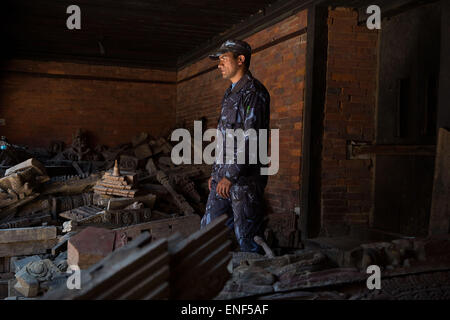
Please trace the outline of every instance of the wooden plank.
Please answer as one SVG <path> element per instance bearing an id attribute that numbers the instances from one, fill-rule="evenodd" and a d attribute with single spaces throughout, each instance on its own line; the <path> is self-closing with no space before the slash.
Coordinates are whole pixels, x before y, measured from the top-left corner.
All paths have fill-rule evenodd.
<path id="1" fill-rule="evenodd" d="M 42 227 L 24 228 L 6 229 L 0 230 L 0 244 L 18 242 L 31 241 L 40 240 L 55 239 L 57 235 L 57 231 L 55 226 L 44 226 Z"/>
<path id="2" fill-rule="evenodd" d="M 435 169 L 433 191 L 430 218 L 429 231 L 429 235 L 448 234 L 450 231 L 450 131 L 443 128 L 439 128 L 437 151 L 436 149 Z"/>
<path id="3" fill-rule="evenodd" d="M 441 25 L 440 62 L 439 89 L 439 93 L 437 113 L 437 128 L 450 128 L 450 110 L 449 106 L 450 96 L 450 73 L 447 71 L 450 70 L 450 41 L 447 40 L 450 38 L 450 1 L 441 1 Z"/>
<path id="4" fill-rule="evenodd" d="M 130 299 L 132 300 L 139 299 L 146 296 L 154 290 L 151 289 L 156 289 L 163 283 L 167 282 L 169 278 L 169 265 L 164 266 L 153 274 L 147 277 L 142 279 L 137 285 L 133 287 L 122 295 L 119 299 Z"/>
<path id="5" fill-rule="evenodd" d="M 221 245 L 216 247 L 214 251 L 213 251 L 207 256 L 201 260 L 199 260 L 197 265 L 188 269 L 184 273 L 179 276 L 182 282 L 191 280 L 196 277 L 201 278 L 201 275 L 205 274 L 211 269 L 220 261 L 224 259 L 231 259 L 231 255 L 229 254 L 231 243 L 230 239 L 221 244 Z"/>
<path id="6" fill-rule="evenodd" d="M 207 257 L 202 260 L 194 267 L 190 267 L 182 274 L 177 274 L 177 278 L 172 278 L 171 285 L 172 298 L 179 299 L 200 299 L 213 296 L 218 294 L 229 275 L 226 266 L 231 258 L 229 252 L 231 244 L 231 241 L 227 240 L 227 241 L 210 253 Z"/>
<path id="7" fill-rule="evenodd" d="M 85 287 L 77 298 L 78 299 L 93 299 L 101 292 L 103 292 L 109 288 L 115 283 L 128 274 L 133 273 L 143 265 L 147 264 L 156 256 L 158 256 L 167 251 L 167 239 L 162 239 L 162 240 L 154 242 L 142 248 L 132 248 L 122 247 L 100 262 L 88 269 L 91 280 L 85 284 Z"/>
<path id="8" fill-rule="evenodd" d="M 205 241 L 204 243 L 197 248 L 191 251 L 186 255 L 184 251 L 178 252 L 178 254 L 174 254 L 171 261 L 172 267 L 175 274 L 179 273 L 183 273 L 183 269 L 192 268 L 201 261 L 215 248 L 228 240 L 228 235 L 230 231 L 224 228 L 224 229 L 220 231 L 210 239 Z"/>
<path id="9" fill-rule="evenodd" d="M 145 206 L 151 209 L 152 209 L 156 200 L 156 196 L 152 194 L 147 194 L 149 195 L 145 195 L 133 198 L 113 198 L 109 199 L 107 207 L 107 210 L 113 210 L 122 209 L 131 204 L 135 202 L 140 202 L 144 203 Z"/>
<path id="10" fill-rule="evenodd" d="M 146 296 L 142 298 L 144 299 L 141 300 L 167 300 L 170 295 L 170 287 L 168 282 L 164 283 Z"/>
<path id="11" fill-rule="evenodd" d="M 211 297 L 217 296 L 220 292 L 229 278 L 229 273 L 227 269 L 227 266 L 230 260 L 230 256 L 223 256 L 221 260 L 215 263 L 215 264 L 207 273 L 203 274 L 197 283 L 193 282 L 189 283 L 178 283 L 179 287 L 173 286 L 171 291 L 175 292 L 175 299 L 179 299 L 184 300 L 184 299 L 195 300 L 211 299 Z M 204 285 L 199 286 L 200 280 Z"/>
<path id="12" fill-rule="evenodd" d="M 212 223 L 211 223 L 199 232 L 194 233 L 187 238 L 180 242 L 173 250 L 173 254 L 178 256 L 178 259 L 181 259 L 203 243 L 208 239 L 211 238 L 219 232 L 225 225 L 225 223 L 228 218 L 225 214 L 215 219 Z"/>
<path id="13" fill-rule="evenodd" d="M 123 295 L 127 287 L 131 287 L 136 285 L 144 279 L 150 277 L 154 273 L 159 271 L 159 269 L 169 264 L 169 255 L 167 252 L 153 258 L 154 259 L 147 264 L 144 264 L 141 268 L 136 271 L 132 273 L 129 273 L 119 278 L 113 283 L 111 287 L 101 293 L 96 299 L 105 299 L 107 300 L 116 299 L 122 295 Z M 165 281 L 169 278 L 167 277 Z"/>
<path id="14" fill-rule="evenodd" d="M 190 216 L 184 216 L 167 219 L 163 219 L 120 228 L 114 229 L 115 231 L 119 231 L 125 233 L 127 237 L 133 239 L 138 236 L 141 232 L 146 231 L 150 232 L 152 239 L 155 240 L 167 237 L 177 232 L 179 232 L 182 236 L 187 237 L 193 233 L 200 229 L 200 217 L 196 215 Z"/>
<path id="15" fill-rule="evenodd" d="M 152 220 L 153 220 L 151 209 L 147 208 L 141 209 L 114 210 L 107 210 L 101 211 L 95 214 L 82 219 L 76 220 L 78 226 L 82 226 L 98 224 L 110 229 L 134 225 Z"/>
<path id="16" fill-rule="evenodd" d="M 31 158 L 10 168 L 5 171 L 5 176 L 7 176 L 16 172 L 30 168 L 34 168 L 38 174 L 42 175 L 46 175 L 46 171 L 44 166 L 37 160 L 33 158 Z"/>
<path id="17" fill-rule="evenodd" d="M 37 193 L 35 193 L 23 199 L 18 201 L 15 203 L 5 208 L 2 208 L 0 212 L 0 218 L 4 218 L 16 212 L 17 208 L 30 202 L 37 198 L 40 195 Z"/>
<path id="18" fill-rule="evenodd" d="M 43 225 L 41 224 L 45 222 L 49 222 L 53 219 L 52 218 L 51 214 L 42 214 L 38 214 L 26 216 L 22 218 L 14 218 L 5 222 L 1 224 L 0 225 L 0 229 L 18 228 L 25 227 L 29 227 L 33 225 Z M 22 214 L 22 209 L 21 212 Z"/>
<path id="19" fill-rule="evenodd" d="M 8 257 L 28 255 L 41 254 L 46 253 L 47 250 L 50 249 L 58 243 L 58 239 L 54 238 L 56 239 L 52 239 L 36 241 L 16 242 L 12 243 L 0 244 L 0 257 Z"/>
<path id="20" fill-rule="evenodd" d="M 43 187 L 42 195 L 58 194 L 65 195 L 80 194 L 89 191 L 97 182 L 101 176 L 100 174 L 91 174 L 88 178 L 84 179 L 63 181 L 64 182 L 55 182 Z"/>
<path id="21" fill-rule="evenodd" d="M 207 299 L 213 297 L 219 293 L 229 276 L 226 266 L 231 257 L 229 253 L 232 242 L 228 239 L 229 228 L 224 224 L 228 217 L 224 215 L 215 220 L 205 228 L 198 231 L 169 249 L 172 255 L 171 264 L 171 292 L 172 298 L 179 299 Z"/>
<path id="22" fill-rule="evenodd" d="M 325 105 L 327 73 L 326 71 L 327 61 L 328 39 L 327 27 L 328 9 L 326 6 L 311 4 L 307 9 L 307 27 L 306 54 L 305 97 L 303 115 L 303 132 L 298 139 L 302 139 L 302 155 L 299 176 L 300 174 L 301 196 L 300 202 L 301 206 L 301 214 L 298 220 L 298 227 L 301 231 L 301 235 L 303 239 L 313 236 L 317 233 L 318 225 L 320 228 L 320 215 L 315 214 L 315 212 L 320 212 L 320 200 L 317 196 L 320 186 L 316 181 L 321 181 L 320 177 L 321 173 L 320 169 L 323 134 L 323 117 Z"/>
<path id="23" fill-rule="evenodd" d="M 95 206 L 91 205 L 87 205 L 89 206 L 84 206 L 73 209 L 60 213 L 59 216 L 70 220 L 80 221 L 81 220 L 92 216 L 104 210 L 100 207 Z"/>

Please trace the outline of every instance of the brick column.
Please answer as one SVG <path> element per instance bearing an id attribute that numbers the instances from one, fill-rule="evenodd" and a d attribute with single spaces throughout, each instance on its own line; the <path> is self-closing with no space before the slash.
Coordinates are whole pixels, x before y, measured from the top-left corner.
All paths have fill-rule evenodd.
<path id="1" fill-rule="evenodd" d="M 323 151 L 322 149 L 321 214 L 322 234 L 329 235 L 342 232 L 347 226 L 356 225 L 369 225 L 370 214 L 373 209 L 373 182 L 374 176 L 372 160 L 348 160 L 346 153 L 347 142 L 351 140 L 373 142 L 375 138 L 375 125 L 377 70 L 377 54 L 378 32 L 370 30 L 364 25 L 357 25 L 358 14 L 355 10 L 347 8 L 337 8 L 329 11 L 328 24 L 328 40 L 327 84 L 324 121 Z"/>

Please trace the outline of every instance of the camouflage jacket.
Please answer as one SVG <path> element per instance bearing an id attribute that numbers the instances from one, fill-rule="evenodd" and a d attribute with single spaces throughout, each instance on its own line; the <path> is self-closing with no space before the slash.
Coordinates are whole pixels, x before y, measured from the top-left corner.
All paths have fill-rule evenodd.
<path id="1" fill-rule="evenodd" d="M 241 79 L 236 84 L 233 89 L 231 85 L 226 91 L 222 103 L 222 107 L 217 129 L 223 135 L 223 154 L 216 155 L 216 160 L 213 166 L 212 175 L 213 179 L 218 182 L 224 177 L 228 178 L 232 183 L 245 184 L 247 179 L 251 177 L 257 177 L 262 178 L 262 181 L 267 182 L 267 176 L 260 177 L 260 167 L 262 166 L 258 158 L 257 164 L 249 164 L 249 136 L 245 135 L 245 157 L 246 161 L 244 165 L 236 162 L 238 153 L 244 150 L 238 150 L 238 146 L 237 139 L 232 137 L 226 137 L 226 129 L 242 129 L 244 132 L 249 129 L 255 129 L 258 134 L 258 129 L 269 129 L 270 117 L 270 97 L 269 93 L 262 83 L 255 79 L 248 70 Z M 233 163 L 226 163 L 226 143 L 227 139 L 234 139 Z M 218 157 L 222 157 L 222 164 L 217 161 Z M 256 146 L 260 142 L 257 134 L 256 141 Z"/>

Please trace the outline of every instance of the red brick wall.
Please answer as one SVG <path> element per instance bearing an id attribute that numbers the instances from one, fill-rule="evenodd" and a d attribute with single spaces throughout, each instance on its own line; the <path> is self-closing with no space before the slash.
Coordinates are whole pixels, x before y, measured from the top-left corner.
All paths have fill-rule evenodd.
<path id="1" fill-rule="evenodd" d="M 306 47 L 306 33 L 300 35 L 256 53 L 252 57 L 250 69 L 253 75 L 263 83 L 269 91 L 271 96 L 271 128 L 278 128 L 280 135 L 280 168 L 276 175 L 270 177 L 266 192 L 269 214 L 286 214 L 285 220 L 291 219 L 294 208 L 299 206 L 300 182 L 300 170 L 302 150 L 301 142 L 302 138 L 302 122 L 304 95 L 304 86 Z M 217 69 L 181 83 L 177 87 L 177 123 L 186 122 L 187 127 L 192 127 L 194 120 L 206 116 L 208 120 L 208 127 L 213 128 L 217 126 L 217 121 L 220 111 L 220 104 L 224 93 L 230 83 L 222 79 L 220 74 Z M 307 14 L 305 10 L 245 39 L 255 49 L 282 37 L 307 27 Z M 178 82 L 217 64 L 207 58 L 178 71 Z M 290 230 L 282 230 L 287 237 Z"/>
<path id="2" fill-rule="evenodd" d="M 365 25 L 357 26 L 357 12 L 347 8 L 337 8 L 329 11 L 328 26 L 328 50 L 327 83 L 325 110 L 322 161 L 322 184 L 321 211 L 322 231 L 326 234 L 332 234 L 335 227 L 349 225 L 369 225 L 371 212 L 373 208 L 373 183 L 374 175 L 372 160 L 348 160 L 346 154 L 347 141 L 353 140 L 360 141 L 374 142 L 377 75 L 377 52 L 378 32 L 369 30 Z"/>
<path id="3" fill-rule="evenodd" d="M 6 126 L 0 128 L 1 135 L 5 135 L 13 143 L 47 147 L 51 140 L 62 140 L 69 144 L 76 128 L 82 128 L 91 133 L 93 144 L 103 144 L 111 146 L 130 141 L 133 136 L 142 131 L 158 136 L 175 124 L 176 80 L 176 73 L 154 70 L 67 63 L 14 60 L 3 65 L 0 81 L 0 118 L 6 119 Z M 151 83 L 151 81 L 168 82 L 170 84 Z M 113 81 L 119 78 L 123 81 Z"/>

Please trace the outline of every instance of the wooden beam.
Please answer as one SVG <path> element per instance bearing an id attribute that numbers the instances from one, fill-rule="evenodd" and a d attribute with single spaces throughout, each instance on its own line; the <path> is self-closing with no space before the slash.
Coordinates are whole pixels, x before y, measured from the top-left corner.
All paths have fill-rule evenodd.
<path id="1" fill-rule="evenodd" d="M 0 243 L 7 243 L 29 241 L 41 240 L 54 239 L 57 235 L 57 231 L 55 226 L 42 226 L 44 227 L 24 228 L 6 229 L 0 230 Z"/>
<path id="2" fill-rule="evenodd" d="M 7 217 L 16 213 L 17 208 L 31 202 L 39 196 L 39 193 L 34 193 L 36 194 L 33 194 L 10 205 L 1 209 L 0 212 L 0 219 L 3 219 Z"/>
<path id="3" fill-rule="evenodd" d="M 114 230 L 125 234 L 127 238 L 134 239 L 138 236 L 143 232 L 148 231 L 151 235 L 152 241 L 171 236 L 173 233 L 179 232 L 182 236 L 187 237 L 193 233 L 200 229 L 200 217 L 197 215 L 191 215 L 187 216 L 184 216 L 167 219 L 163 219 L 139 224 L 134 225 L 126 227 L 115 229 Z"/>
<path id="4" fill-rule="evenodd" d="M 107 300 L 111 300 L 116 299 L 122 295 L 122 299 L 136 299 L 136 289 L 141 289 L 137 286 L 145 279 L 150 279 L 153 281 L 161 276 L 161 274 L 168 272 L 169 259 L 169 255 L 167 252 L 159 255 L 154 259 L 148 263 L 138 267 L 135 272 L 118 275 L 120 274 L 115 275 L 115 278 L 111 287 L 102 291 L 96 299 Z M 124 294 L 123 290 L 126 286 L 133 288 L 128 292 Z M 165 274 L 163 279 L 168 279 L 170 275 Z"/>
<path id="5" fill-rule="evenodd" d="M 300 217 L 298 220 L 298 228 L 301 232 L 301 238 L 305 239 L 318 233 L 320 226 L 320 170 L 323 129 L 323 118 L 325 101 L 326 81 L 327 41 L 327 24 L 328 11 L 327 7 L 316 5 L 308 8 L 308 27 L 307 38 L 306 71 L 305 104 L 303 114 L 304 124 L 303 122 L 302 152 L 300 178 L 301 183 L 300 187 L 301 193 L 300 206 L 301 204 Z"/>
<path id="6" fill-rule="evenodd" d="M 368 158 L 372 155 L 383 155 L 406 156 L 414 155 L 417 156 L 436 156 L 436 146 L 432 145 L 378 145 L 350 145 L 350 159 Z"/>
<path id="7" fill-rule="evenodd" d="M 450 131 L 440 127 L 438 138 L 438 142 L 435 166 L 434 180 L 430 218 L 429 231 L 429 235 L 448 234 L 450 233 Z"/>
<path id="8" fill-rule="evenodd" d="M 67 195 L 78 194 L 86 192 L 86 191 L 91 189 L 96 185 L 97 181 L 101 179 L 101 173 L 91 174 L 88 178 L 77 180 L 71 180 L 60 182 L 54 182 L 43 187 L 42 195 L 46 195 L 56 194 Z"/>
<path id="9" fill-rule="evenodd" d="M 153 80 L 133 79 L 129 78 L 107 77 L 101 77 L 86 75 L 65 74 L 61 74 L 41 73 L 28 71 L 10 70 L 1 70 L 0 73 L 5 74 L 18 74 L 33 77 L 39 78 L 60 79 L 78 80 L 97 81 L 118 82 L 135 83 L 158 84 L 164 84 L 173 85 L 177 83 L 174 81 L 161 81 Z"/>
<path id="10" fill-rule="evenodd" d="M 50 61 L 74 63 L 91 65 L 114 66 L 133 68 L 138 68 L 165 71 L 177 71 L 176 64 L 175 66 L 174 58 L 170 59 L 162 57 L 154 57 L 150 60 L 136 59 L 117 58 L 100 56 L 78 55 L 66 53 L 37 52 L 23 51 L 16 51 L 11 53 L 3 52 L 0 56 L 4 59 L 23 59 L 37 61 Z"/>
<path id="11" fill-rule="evenodd" d="M 450 129 L 450 109 L 449 105 L 450 97 L 450 73 L 447 71 L 450 70 L 450 1 L 446 0 L 441 0 L 441 41 L 440 66 L 438 102 L 437 119 L 437 128 L 445 128 Z"/>
<path id="12" fill-rule="evenodd" d="M 41 254 L 46 253 L 48 249 L 50 249 L 56 245 L 59 239 L 55 238 L 55 239 L 42 240 L 38 241 L 28 241 L 20 242 L 6 243 L 0 244 L 0 257 L 4 257 L 21 256 L 28 255 Z"/>
<path id="13" fill-rule="evenodd" d="M 156 195 L 151 194 L 147 194 L 149 195 L 140 196 L 133 198 L 113 198 L 109 199 L 107 206 L 107 210 L 115 210 L 122 209 L 131 204 L 135 202 L 141 202 L 145 204 L 147 208 L 153 209 L 154 204 L 156 200 Z"/>
<path id="14" fill-rule="evenodd" d="M 228 39 L 243 39 L 273 25 L 298 12 L 306 8 L 313 3 L 323 2 L 319 0 L 288 0 L 286 1 L 279 1 L 271 6 L 267 7 L 229 30 L 217 36 L 198 48 L 179 57 L 177 65 L 178 69 L 181 69 L 188 64 L 191 64 L 206 57 L 210 52 L 219 47 L 222 43 Z"/>
<path id="15" fill-rule="evenodd" d="M 27 160 L 7 169 L 5 172 L 5 176 L 7 176 L 17 172 L 20 171 L 30 168 L 34 168 L 35 171 L 40 175 L 45 175 L 47 174 L 44 166 L 37 160 L 33 158 L 31 158 Z"/>

